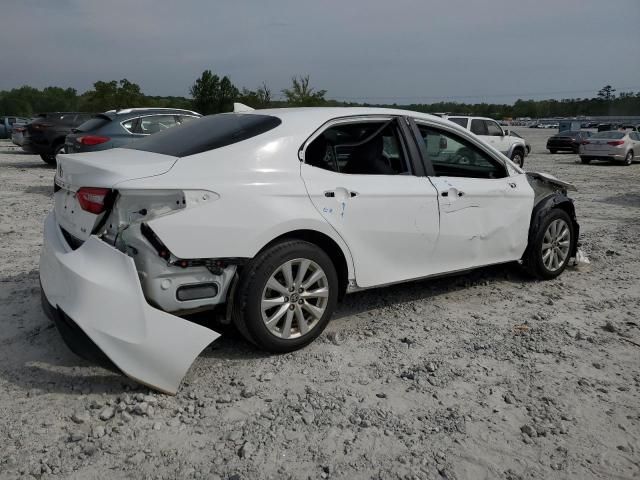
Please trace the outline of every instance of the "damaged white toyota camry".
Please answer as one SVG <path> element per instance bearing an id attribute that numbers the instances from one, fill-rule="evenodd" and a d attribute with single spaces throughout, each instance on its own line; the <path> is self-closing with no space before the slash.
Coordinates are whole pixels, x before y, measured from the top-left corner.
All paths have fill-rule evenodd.
<path id="1" fill-rule="evenodd" d="M 192 362 L 219 333 L 177 315 L 220 308 L 248 340 L 267 351 L 284 352 L 304 347 L 323 331 L 342 295 L 362 289 L 472 269 L 481 266 L 518 261 L 536 278 L 549 279 L 560 274 L 576 251 L 578 231 L 573 202 L 566 194 L 571 185 L 544 174 L 525 173 L 504 156 L 455 123 L 433 116 L 407 111 L 372 108 L 317 108 L 265 110 L 209 116 L 165 131 L 121 148 L 94 153 L 60 156 L 55 181 L 55 208 L 46 219 L 40 269 L 44 306 L 72 350 L 83 356 L 105 362 L 140 382 L 165 392 L 174 393 Z"/>

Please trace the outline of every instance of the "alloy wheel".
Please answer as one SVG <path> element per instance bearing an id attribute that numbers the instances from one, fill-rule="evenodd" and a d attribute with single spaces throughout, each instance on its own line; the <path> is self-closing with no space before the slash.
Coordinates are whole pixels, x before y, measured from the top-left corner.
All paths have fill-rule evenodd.
<path id="1" fill-rule="evenodd" d="M 326 273 L 316 262 L 303 258 L 296 258 L 288 261 L 279 266 L 269 278 L 264 288 L 261 299 L 261 307 L 262 319 L 269 332 L 278 338 L 287 339 L 298 338 L 305 335 L 315 328 L 326 311 L 329 297 L 329 283 Z"/>
<path id="2" fill-rule="evenodd" d="M 571 242 L 571 235 L 569 226 L 565 220 L 560 218 L 552 221 L 549 225 L 544 235 L 541 250 L 543 264 L 549 271 L 554 272 L 562 268 L 569 254 Z"/>

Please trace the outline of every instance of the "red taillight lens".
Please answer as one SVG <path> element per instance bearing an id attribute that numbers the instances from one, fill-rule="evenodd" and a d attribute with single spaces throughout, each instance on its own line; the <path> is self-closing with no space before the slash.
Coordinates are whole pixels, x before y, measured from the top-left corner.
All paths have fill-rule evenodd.
<path id="1" fill-rule="evenodd" d="M 618 140 L 614 141 L 610 141 L 606 143 L 609 145 L 614 146 L 619 146 L 624 144 L 624 140 Z"/>
<path id="2" fill-rule="evenodd" d="M 108 137 L 92 135 L 85 135 L 87 136 L 78 137 L 77 140 L 81 144 L 89 146 L 101 144 L 106 142 L 110 140 L 110 138 Z"/>
<path id="3" fill-rule="evenodd" d="M 81 187 L 76 193 L 76 197 L 80 205 L 83 210 L 97 215 L 101 213 L 105 210 L 105 200 L 111 189 L 104 188 L 88 187 Z"/>

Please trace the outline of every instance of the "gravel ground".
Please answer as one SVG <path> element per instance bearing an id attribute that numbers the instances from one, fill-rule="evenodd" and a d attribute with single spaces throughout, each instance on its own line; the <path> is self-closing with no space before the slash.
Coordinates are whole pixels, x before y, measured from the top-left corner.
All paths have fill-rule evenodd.
<path id="1" fill-rule="evenodd" d="M 195 361 L 177 397 L 158 394 L 73 356 L 40 309 L 37 267 L 43 218 L 51 207 L 54 170 L 35 157 L 21 153 L 6 142 L 0 143 L 0 473 L 0 478 L 200 478 L 204 479 L 311 478 L 491 479 L 570 478 L 632 479 L 640 477 L 640 254 L 640 163 L 629 167 L 600 163 L 581 165 L 574 154 L 549 154 L 544 147 L 550 131 L 519 129 L 534 147 L 524 166 L 573 182 L 583 248 L 592 262 L 588 271 L 571 268 L 553 282 L 532 282 L 515 265 L 484 269 L 462 276 L 412 283 L 347 296 L 324 335 L 300 352 L 279 356 L 263 355 L 229 331 Z"/>

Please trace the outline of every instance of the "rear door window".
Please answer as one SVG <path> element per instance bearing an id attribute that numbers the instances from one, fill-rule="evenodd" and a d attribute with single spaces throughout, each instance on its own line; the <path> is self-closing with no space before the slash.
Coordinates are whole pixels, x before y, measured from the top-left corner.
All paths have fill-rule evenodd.
<path id="1" fill-rule="evenodd" d="M 212 150 L 240 142 L 259 135 L 276 128 L 282 121 L 278 118 L 270 115 L 250 114 L 220 114 L 203 117 L 196 121 L 191 121 L 148 137 L 130 143 L 125 148 L 140 150 L 177 157 L 184 157 Z"/>
<path id="2" fill-rule="evenodd" d="M 177 124 L 175 115 L 153 115 L 149 116 L 141 117 L 135 128 L 134 133 L 137 133 L 149 135 L 154 134 L 172 127 Z"/>
<path id="3" fill-rule="evenodd" d="M 399 129 L 395 120 L 383 120 L 379 121 L 343 123 L 329 127 L 311 142 L 305 150 L 305 163 L 312 166 L 339 173 L 353 174 L 386 175 L 410 174 L 408 158 Z"/>
<path id="4" fill-rule="evenodd" d="M 487 126 L 486 121 L 479 119 L 473 119 L 471 122 L 471 129 L 470 127 L 471 132 L 477 135 L 489 135 Z"/>

